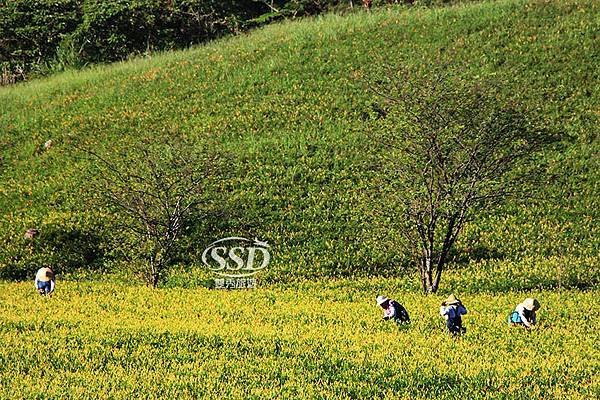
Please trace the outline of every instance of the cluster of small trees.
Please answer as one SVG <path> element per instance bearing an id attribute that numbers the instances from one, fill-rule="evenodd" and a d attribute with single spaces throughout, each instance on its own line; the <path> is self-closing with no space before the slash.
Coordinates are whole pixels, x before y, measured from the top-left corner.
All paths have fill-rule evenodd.
<path id="1" fill-rule="evenodd" d="M 183 48 L 228 34 L 239 32 L 283 18 L 293 18 L 318 14 L 330 10 L 345 10 L 362 7 L 370 8 L 372 4 L 413 3 L 405 0 L 378 0 L 374 1 L 340 0 L 140 0 L 133 2 L 129 0 L 13 0 L 0 2 L 0 85 L 13 83 L 25 79 L 31 74 L 43 74 L 68 68 L 79 68 L 92 63 L 112 62 L 148 52 Z M 462 0 L 425 0 L 418 3 L 422 5 Z"/>
<path id="2" fill-rule="evenodd" d="M 13 0 L 6 2 L 0 1 L 0 85 L 25 79 L 30 73 L 40 73 L 67 68 L 77 68 L 93 63 L 122 60 L 132 55 L 184 47 L 216 38 L 225 34 L 238 32 L 267 23 L 276 19 L 316 14 L 335 6 L 352 4 L 344 0 L 141 0 L 133 2 L 126 0 Z"/>

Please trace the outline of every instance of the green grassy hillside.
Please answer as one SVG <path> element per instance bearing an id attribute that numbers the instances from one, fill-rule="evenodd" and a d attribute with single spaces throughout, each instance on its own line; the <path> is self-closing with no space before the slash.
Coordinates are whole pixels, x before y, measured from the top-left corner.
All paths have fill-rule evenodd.
<path id="1" fill-rule="evenodd" d="M 540 199 L 508 204 L 502 211 L 481 217 L 464 232 L 455 264 L 458 269 L 467 259 L 483 282 L 497 289 L 551 286 L 589 286 L 598 282 L 600 233 L 598 226 L 598 117 L 600 113 L 600 45 L 600 4 L 592 0 L 540 1 L 503 0 L 436 9 L 400 8 L 341 16 L 333 15 L 269 26 L 247 35 L 223 40 L 190 50 L 56 76 L 0 90 L 0 148 L 2 152 L 0 183 L 0 270 L 5 277 L 25 276 L 42 260 L 54 261 L 65 272 L 69 268 L 111 261 L 103 237 L 111 235 L 109 218 L 100 210 L 90 210 L 83 202 L 88 163 L 72 146 L 87 144 L 107 154 L 145 138 L 180 136 L 197 139 L 230 156 L 222 178 L 210 184 L 213 207 L 225 211 L 226 217 L 214 222 L 210 230 L 194 238 L 200 251 L 213 240 L 234 234 L 261 238 L 273 245 L 273 263 L 263 278 L 272 280 L 384 273 L 392 273 L 408 263 L 392 229 L 372 211 L 369 137 L 363 133 L 369 121 L 364 118 L 375 98 L 365 86 L 366 78 L 374 79 L 381 62 L 423 65 L 436 58 L 442 48 L 470 68 L 461 72 L 474 78 L 492 74 L 508 81 L 503 90 L 550 118 L 550 123 L 568 136 L 563 149 L 545 154 L 556 178 L 547 184 Z M 42 235 L 33 243 L 22 238 L 29 227 L 39 227 Z M 53 139 L 52 149 L 39 151 L 47 139 Z M 105 260 L 95 260 L 93 255 L 106 250 Z M 65 244 L 80 243 L 83 250 Z M 533 279 L 531 271 L 541 272 Z"/>

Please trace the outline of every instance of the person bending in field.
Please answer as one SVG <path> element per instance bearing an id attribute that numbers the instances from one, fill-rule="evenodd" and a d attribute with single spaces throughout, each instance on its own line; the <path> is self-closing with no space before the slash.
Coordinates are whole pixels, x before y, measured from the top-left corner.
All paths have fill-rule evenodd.
<path id="1" fill-rule="evenodd" d="M 395 300 L 390 299 L 385 296 L 380 295 L 376 299 L 377 304 L 383 308 L 383 320 L 392 320 L 399 326 L 410 323 L 410 319 L 407 311 L 404 306 L 399 303 Z"/>
<path id="2" fill-rule="evenodd" d="M 35 286 L 39 294 L 49 296 L 53 293 L 55 286 L 55 276 L 54 272 L 51 267 L 41 267 L 37 272 L 35 278 Z"/>
<path id="3" fill-rule="evenodd" d="M 462 327 L 462 315 L 467 314 L 467 310 L 460 300 L 455 297 L 452 293 L 446 300 L 442 302 L 440 309 L 440 315 L 446 319 L 446 325 L 450 334 L 455 335 L 461 334 L 466 332 L 466 328 Z"/>
<path id="4" fill-rule="evenodd" d="M 513 326 L 523 326 L 528 329 L 532 328 L 536 323 L 536 311 L 540 308 L 540 304 L 538 300 L 533 298 L 527 298 L 521 303 L 517 305 L 514 311 L 510 314 L 509 319 L 509 323 Z"/>

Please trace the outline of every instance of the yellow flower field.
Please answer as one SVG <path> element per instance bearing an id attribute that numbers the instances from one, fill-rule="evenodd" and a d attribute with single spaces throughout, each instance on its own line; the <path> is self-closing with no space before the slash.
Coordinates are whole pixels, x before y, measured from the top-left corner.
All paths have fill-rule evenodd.
<path id="1" fill-rule="evenodd" d="M 38 297 L 31 283 L 0 283 L 0 398 L 283 398 L 378 398 L 401 399 L 437 398 L 458 399 L 518 398 L 590 399 L 600 395 L 600 353 L 597 345 L 600 322 L 597 290 L 460 295 L 470 312 L 464 317 L 467 334 L 455 340 L 447 335 L 437 309 L 443 295 L 426 297 L 412 292 L 386 292 L 407 306 L 413 325 L 400 330 L 391 322 L 381 321 L 381 311 L 373 302 L 382 281 L 366 279 L 354 281 L 308 282 L 282 288 L 272 287 L 235 291 L 200 289 L 149 289 L 143 286 L 59 281 L 54 298 Z M 507 315 L 517 303 L 530 294 L 542 302 L 537 328 L 531 332 L 506 325 Z"/>

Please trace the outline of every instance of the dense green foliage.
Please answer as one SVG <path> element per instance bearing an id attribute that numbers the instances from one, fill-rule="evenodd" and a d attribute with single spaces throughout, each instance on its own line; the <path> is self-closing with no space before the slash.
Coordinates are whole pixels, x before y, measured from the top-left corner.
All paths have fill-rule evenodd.
<path id="1" fill-rule="evenodd" d="M 467 334 L 454 340 L 447 335 L 438 312 L 441 297 L 398 291 L 399 280 L 364 280 L 331 282 L 307 282 L 282 288 L 260 288 L 254 291 L 225 291 L 201 289 L 152 289 L 136 286 L 58 281 L 56 295 L 49 299 L 38 297 L 30 283 L 0 283 L 0 341 L 0 396 L 4 399 L 41 398 L 157 398 L 271 399 L 280 398 L 351 399 L 593 399 L 600 393 L 600 356 L 596 338 L 600 322 L 597 307 L 598 291 L 551 291 L 499 294 L 460 294 L 469 312 L 463 319 Z M 527 295 L 538 297 L 542 306 L 538 314 L 538 326 L 532 331 L 507 326 L 507 315 Z M 375 296 L 383 292 L 402 302 L 410 313 L 412 324 L 399 331 L 395 324 L 381 320 L 381 309 L 375 305 Z"/>
<path id="2" fill-rule="evenodd" d="M 158 49 L 180 48 L 221 36 L 227 32 L 235 32 L 242 29 L 246 21 L 259 16 L 267 11 L 265 5 L 261 7 L 251 0 L 239 1 L 164 1 L 148 0 L 136 2 L 120 1 L 107 2 L 98 0 L 83 1 L 83 17 L 82 22 L 71 36 L 69 45 L 78 53 L 72 56 L 80 63 L 106 62 L 125 59 L 131 54 Z"/>
<path id="3" fill-rule="evenodd" d="M 14 1 L 0 1 L 0 74 L 0 85 L 12 83 L 16 80 L 24 79 L 32 69 L 39 68 L 52 59 L 56 54 L 58 48 L 64 37 L 75 30 L 82 16 L 80 2 L 76 0 L 31 1 L 18 0 Z"/>
<path id="4" fill-rule="evenodd" d="M 218 37 L 224 33 L 238 31 L 251 21 L 270 10 L 265 4 L 249 0 L 239 1 L 189 0 L 179 1 L 143 0 L 134 1 L 124 0 L 103 1 L 93 0 L 30 1 L 18 0 L 0 4 L 0 61 L 7 75 L 16 71 L 24 73 L 34 70 L 41 72 L 46 68 L 57 69 L 80 66 L 95 62 L 106 62 L 125 59 L 132 54 L 187 46 Z"/>
<path id="5" fill-rule="evenodd" d="M 52 263 L 63 273 L 79 267 L 118 267 L 127 257 L 110 244 L 119 240 L 119 232 L 104 209 L 90 209 L 86 202 L 90 164 L 72 144 L 92 146 L 104 154 L 127 148 L 142 138 L 178 136 L 216 142 L 215 152 L 230 155 L 220 178 L 206 189 L 216 212 L 209 225 L 190 229 L 182 266 L 189 266 L 208 243 L 225 236 L 240 235 L 269 241 L 273 249 L 272 265 L 262 278 L 273 281 L 317 277 L 395 274 L 409 267 L 408 258 L 386 214 L 376 207 L 371 195 L 379 180 L 372 155 L 379 150 L 364 132 L 373 122 L 375 95 L 366 88 L 365 81 L 376 78 L 381 63 L 401 63 L 417 67 L 437 58 L 441 48 L 470 69 L 456 71 L 466 77 L 496 76 L 505 80 L 504 95 L 517 97 L 533 111 L 547 116 L 551 127 L 569 135 L 562 149 L 543 155 L 555 177 L 544 184 L 540 198 L 511 201 L 502 211 L 482 215 L 466 229 L 452 257 L 456 269 L 470 263 L 480 282 L 500 289 L 561 286 L 589 287 L 599 280 L 598 169 L 599 52 L 600 5 L 593 0 L 539 1 L 508 0 L 436 9 L 395 8 L 346 16 L 329 15 L 308 20 L 270 25 L 247 36 L 224 39 L 199 48 L 126 63 L 61 74 L 48 79 L 0 89 L 0 146 L 2 150 L 0 208 L 0 271 L 4 277 L 25 277 L 43 263 Z M 22 238 L 26 228 L 40 228 L 40 235 L 32 240 Z M 88 248 L 69 248 L 77 240 L 85 241 Z M 52 138 L 53 146 L 44 151 L 42 144 Z M 537 277 L 528 273 L 533 270 L 542 271 Z M 511 279 L 514 272 L 522 279 Z"/>
<path id="6" fill-rule="evenodd" d="M 77 68 L 94 63 L 115 61 L 142 54 L 149 55 L 157 51 L 186 47 L 232 33 L 237 33 L 284 18 L 294 18 L 318 14 L 330 10 L 344 12 L 355 9 L 354 1 L 338 0 L 103 0 L 12 0 L 0 2 L 0 85 L 13 83 L 26 78 L 30 75 L 42 75 L 71 68 Z M 414 5 L 429 5 L 454 3 L 467 0 L 425 0 L 405 2 Z M 396 0 L 376 0 L 372 5 L 377 6 L 400 2 Z M 359 0 L 355 7 L 363 8 Z"/>
<path id="7" fill-rule="evenodd" d="M 338 3 L 337 1 L 275 1 L 272 9 L 267 2 L 248 0 L 215 1 L 211 0 L 140 0 L 136 1 L 124 0 L 101 1 L 95 0 L 14 0 L 0 3 L 0 65 L 3 74 L 0 80 L 0 84 L 5 84 L 26 78 L 29 73 L 44 73 L 48 71 L 81 66 L 96 62 L 107 62 L 124 59 L 131 55 L 184 47 L 262 24 L 281 17 L 318 13 Z"/>

